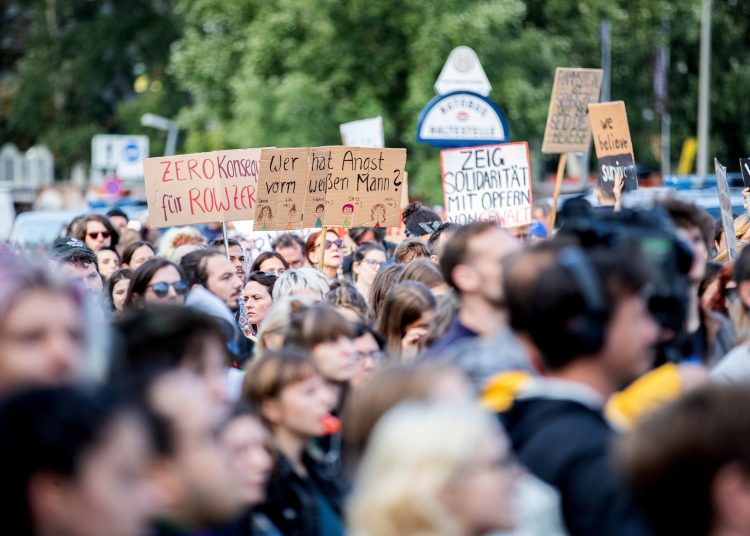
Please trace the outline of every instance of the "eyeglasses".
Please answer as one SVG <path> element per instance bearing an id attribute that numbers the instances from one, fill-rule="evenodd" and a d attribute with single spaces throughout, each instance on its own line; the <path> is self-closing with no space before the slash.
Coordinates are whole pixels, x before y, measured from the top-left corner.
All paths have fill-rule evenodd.
<path id="1" fill-rule="evenodd" d="M 335 244 L 338 248 L 342 248 L 344 245 L 344 241 L 340 239 L 338 239 L 333 241 L 327 240 L 326 241 L 326 249 L 330 249 Z"/>
<path id="2" fill-rule="evenodd" d="M 98 239 L 98 238 L 101 233 L 102 238 L 106 239 L 110 237 L 111 235 L 112 234 L 108 231 L 104 231 L 100 232 L 89 232 L 87 233 L 88 237 L 95 240 Z"/>
<path id="3" fill-rule="evenodd" d="M 187 291 L 189 286 L 187 281 L 183 280 L 180 280 L 172 283 L 164 282 L 159 282 L 149 285 L 148 288 L 151 288 L 155 295 L 161 298 L 167 296 L 170 287 L 172 287 L 177 295 L 183 296 Z"/>
<path id="4" fill-rule="evenodd" d="M 379 268 L 384 264 L 386 264 L 382 261 L 379 261 L 375 259 L 369 258 L 370 259 L 365 259 L 362 261 L 373 267 L 377 267 Z"/>
<path id="5" fill-rule="evenodd" d="M 387 356 L 385 352 L 377 350 L 373 352 L 368 353 L 358 352 L 356 355 L 356 359 L 359 361 L 367 358 L 371 359 L 375 362 L 381 362 L 385 360 Z"/>

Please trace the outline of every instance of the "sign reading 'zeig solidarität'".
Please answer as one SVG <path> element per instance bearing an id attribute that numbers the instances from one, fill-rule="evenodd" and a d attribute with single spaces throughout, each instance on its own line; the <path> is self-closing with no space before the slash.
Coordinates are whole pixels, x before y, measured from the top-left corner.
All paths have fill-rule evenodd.
<path id="1" fill-rule="evenodd" d="M 465 224 L 477 221 L 496 221 L 507 227 L 526 225 L 531 223 L 532 200 L 530 166 L 527 142 L 516 142 L 506 144 L 445 150 L 441 151 L 441 161 L 445 207 L 448 221 L 460 224 Z"/>
<path id="2" fill-rule="evenodd" d="M 233 221 L 253 219 L 254 215 L 261 154 L 261 148 L 253 148 L 150 158 L 145 159 L 143 163 L 150 224 L 155 227 L 162 227 L 200 223 Z"/>

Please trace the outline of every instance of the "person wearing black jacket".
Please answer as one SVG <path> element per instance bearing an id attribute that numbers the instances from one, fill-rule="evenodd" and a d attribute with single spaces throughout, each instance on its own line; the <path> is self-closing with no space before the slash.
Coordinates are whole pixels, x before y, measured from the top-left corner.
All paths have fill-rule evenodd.
<path id="1" fill-rule="evenodd" d="M 511 408 L 501 416 L 519 460 L 534 474 L 559 491 L 566 528 L 572 536 L 649 534 L 610 458 L 610 445 L 616 435 L 603 415 L 602 408 L 610 394 L 649 369 L 651 358 L 650 351 L 658 336 L 657 324 L 648 311 L 643 293 L 648 277 L 637 257 L 614 250 L 584 252 L 577 247 L 548 243 L 516 255 L 504 267 L 504 285 L 512 329 L 536 352 L 545 375 L 529 381 L 521 387 Z"/>
<path id="2" fill-rule="evenodd" d="M 274 451 L 274 464 L 266 492 L 266 501 L 257 510 L 264 514 L 286 536 L 318 535 L 343 536 L 345 532 L 342 516 L 343 486 L 333 471 L 328 471 L 326 465 L 318 461 L 309 450 L 312 439 L 338 430 L 338 421 L 329 414 L 336 401 L 335 393 L 328 387 L 308 354 L 304 350 L 286 348 L 276 352 L 267 353 L 250 367 L 243 390 L 243 398 L 257 405 L 272 434 Z"/>

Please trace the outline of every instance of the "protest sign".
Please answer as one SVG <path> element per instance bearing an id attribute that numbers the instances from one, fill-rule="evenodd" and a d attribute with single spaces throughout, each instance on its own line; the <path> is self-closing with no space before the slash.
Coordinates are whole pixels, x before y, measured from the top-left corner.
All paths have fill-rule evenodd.
<path id="1" fill-rule="evenodd" d="M 750 158 L 739 158 L 740 166 L 743 182 L 745 188 L 750 188 Z"/>
<path id="2" fill-rule="evenodd" d="M 541 152 L 549 153 L 586 152 L 590 143 L 591 127 L 587 114 L 588 104 L 598 103 L 604 71 L 599 69 L 565 68 L 557 68 L 555 75 Z"/>
<path id="3" fill-rule="evenodd" d="M 143 161 L 144 173 L 150 224 L 155 227 L 254 219 L 254 214 L 261 153 L 261 148 L 242 149 L 149 158 Z"/>
<path id="4" fill-rule="evenodd" d="M 309 148 L 270 148 L 262 150 L 260 171 L 256 198 L 255 221 L 254 227 L 262 231 L 301 229 L 307 182 Z"/>
<path id="5" fill-rule="evenodd" d="M 359 147 L 384 147 L 384 134 L 382 116 L 359 120 L 346 123 L 340 125 L 340 129 L 343 145 Z"/>
<path id="6" fill-rule="evenodd" d="M 532 199 L 530 167 L 528 145 L 525 141 L 505 144 L 444 150 L 440 152 L 445 206 L 448 222 L 465 224 L 477 221 L 498 221 L 502 226 L 512 227 L 531 224 Z"/>
<path id="7" fill-rule="evenodd" d="M 400 217 L 399 202 L 402 194 L 406 156 L 406 149 L 376 149 L 339 146 L 311 148 L 309 159 L 309 167 L 303 227 L 337 226 L 347 228 L 358 226 L 383 227 L 399 225 Z"/>
<path id="8" fill-rule="evenodd" d="M 721 213 L 721 217 L 725 240 L 726 247 L 728 251 L 728 258 L 730 262 L 737 256 L 737 244 L 734 230 L 733 217 L 729 187 L 726 172 L 726 167 L 721 165 L 716 157 L 714 160 Z"/>
<path id="9" fill-rule="evenodd" d="M 623 193 L 637 188 L 637 177 L 631 139 L 629 130 L 625 104 L 621 101 L 589 105 L 589 113 L 594 140 L 594 144 L 599 166 L 598 185 L 605 193 L 613 193 L 616 182 L 623 181 Z"/>

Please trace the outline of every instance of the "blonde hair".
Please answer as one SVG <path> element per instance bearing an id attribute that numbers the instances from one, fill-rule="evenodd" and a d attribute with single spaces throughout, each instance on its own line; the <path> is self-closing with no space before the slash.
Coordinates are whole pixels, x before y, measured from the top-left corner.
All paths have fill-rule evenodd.
<path id="1" fill-rule="evenodd" d="M 282 336 L 286 333 L 290 320 L 293 311 L 303 309 L 312 305 L 312 301 L 302 297 L 301 296 L 283 298 L 276 300 L 267 313 L 259 327 L 255 352 L 257 358 L 262 357 L 264 353 L 268 351 L 267 344 L 265 341 L 266 336 L 277 334 Z"/>
<path id="2" fill-rule="evenodd" d="M 160 257 L 169 258 L 176 249 L 182 245 L 195 244 L 206 244 L 205 240 L 199 231 L 195 227 L 189 226 L 173 227 L 168 229 L 162 236 L 159 241 L 157 255 Z"/>
<path id="3" fill-rule="evenodd" d="M 725 246 L 717 255 L 713 260 L 714 261 L 725 265 L 729 263 L 728 248 Z M 737 240 L 736 244 L 737 254 L 738 254 L 747 246 L 750 241 L 742 240 Z"/>
<path id="4" fill-rule="evenodd" d="M 478 445 L 491 430 L 500 428 L 489 414 L 476 406 L 468 404 L 432 404 L 421 402 L 405 402 L 390 411 L 377 423 L 359 469 L 356 485 L 348 509 L 351 533 L 361 536 L 390 536 L 395 535 L 426 536 L 453 536 L 462 532 L 459 521 L 452 516 L 440 499 L 440 494 L 473 459 Z"/>
<path id="5" fill-rule="evenodd" d="M 330 289 L 327 277 L 321 272 L 314 268 L 308 267 L 305 267 L 294 270 L 288 270 L 281 274 L 274 286 L 273 293 L 274 302 L 285 297 L 290 297 L 308 291 L 316 292 L 320 295 L 319 301 L 324 301 L 326 295 Z"/>

